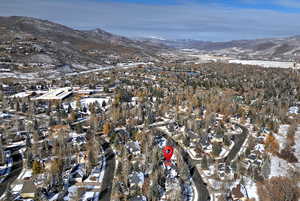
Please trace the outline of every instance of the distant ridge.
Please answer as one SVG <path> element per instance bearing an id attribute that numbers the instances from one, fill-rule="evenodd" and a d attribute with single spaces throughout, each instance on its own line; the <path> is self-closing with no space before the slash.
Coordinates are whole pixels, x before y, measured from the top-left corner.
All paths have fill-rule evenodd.
<path id="1" fill-rule="evenodd" d="M 10 17 L 0 17 L 0 42 L 3 48 L 0 51 L 0 59 L 16 62 L 40 62 L 53 64 L 57 65 L 62 64 L 70 64 L 74 63 L 83 64 L 112 64 L 120 62 L 137 61 L 152 61 L 159 60 L 157 54 L 163 45 L 161 46 L 149 44 L 140 41 L 136 41 L 120 36 L 112 34 L 100 29 L 96 29 L 88 31 L 82 31 L 73 29 L 66 26 L 48 21 L 29 17 L 12 16 Z M 21 43 L 26 43 L 23 50 L 15 48 L 22 48 Z"/>
<path id="2" fill-rule="evenodd" d="M 171 48 L 182 49 L 195 49 L 206 53 L 210 53 L 218 55 L 224 55 L 231 56 L 236 58 L 249 59 L 276 60 L 282 60 L 286 61 L 291 60 L 295 60 L 300 61 L 300 36 L 292 36 L 294 37 L 278 38 L 271 38 L 251 40 L 236 40 L 225 42 L 214 42 L 195 40 L 188 39 L 172 40 L 162 40 L 151 38 L 140 38 L 139 40 L 143 42 L 151 43 L 156 44 L 162 44 L 167 46 Z"/>

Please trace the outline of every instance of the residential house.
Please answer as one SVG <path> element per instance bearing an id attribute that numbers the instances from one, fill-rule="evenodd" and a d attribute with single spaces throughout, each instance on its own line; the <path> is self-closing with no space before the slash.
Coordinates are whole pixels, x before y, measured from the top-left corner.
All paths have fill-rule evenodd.
<path id="1" fill-rule="evenodd" d="M 70 180 L 72 181 L 79 182 L 83 182 L 84 178 L 86 174 L 86 170 L 84 166 L 85 165 L 79 164 L 81 165 L 76 166 L 72 171 L 70 175 Z"/>
<path id="2" fill-rule="evenodd" d="M 63 133 L 65 133 L 69 132 L 70 128 L 70 126 L 68 125 L 56 125 L 51 127 L 50 126 L 50 130 L 52 134 L 52 138 L 53 136 L 54 138 Z"/>
<path id="3" fill-rule="evenodd" d="M 220 134 L 215 134 L 212 139 L 211 141 L 214 143 L 222 143 L 223 141 L 223 139 L 224 135 Z"/>
<path id="4" fill-rule="evenodd" d="M 129 152 L 130 153 L 134 155 L 139 155 L 141 153 L 141 149 L 139 143 L 136 141 L 132 141 L 127 143 L 127 148 Z"/>
<path id="5" fill-rule="evenodd" d="M 247 200 L 247 196 L 244 194 L 247 194 L 243 191 L 245 190 L 242 190 L 242 186 L 243 185 L 239 184 L 237 186 L 233 188 L 231 192 L 232 200 L 235 201 L 245 201 Z"/>
<path id="6" fill-rule="evenodd" d="M 142 187 L 144 183 L 144 174 L 141 172 L 135 172 L 137 171 L 133 172 L 133 173 L 129 175 L 129 181 L 130 187 L 137 186 L 140 188 L 142 188 Z"/>
<path id="7" fill-rule="evenodd" d="M 130 199 L 130 201 L 147 201 L 147 198 L 146 197 L 142 195 L 137 195 L 139 196 L 136 196 Z"/>
<path id="8" fill-rule="evenodd" d="M 197 142 L 198 141 L 200 137 L 195 133 L 192 131 L 190 130 L 186 132 L 187 137 L 189 137 L 190 141 L 190 145 L 191 147 L 195 147 Z"/>
<path id="9" fill-rule="evenodd" d="M 24 181 L 23 187 L 21 191 L 21 194 L 20 194 L 22 198 L 28 199 L 31 198 L 31 199 L 35 198 L 36 187 L 33 181 L 31 180 L 26 180 L 28 181 Z"/>

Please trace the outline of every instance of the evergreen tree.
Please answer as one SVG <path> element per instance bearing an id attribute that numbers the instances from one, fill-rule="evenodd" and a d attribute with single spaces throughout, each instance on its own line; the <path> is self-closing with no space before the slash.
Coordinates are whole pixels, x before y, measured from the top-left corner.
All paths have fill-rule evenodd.
<path id="1" fill-rule="evenodd" d="M 209 169 L 208 168 L 208 164 L 207 157 L 205 154 L 201 162 L 201 168 L 205 170 Z"/>
<path id="2" fill-rule="evenodd" d="M 35 160 L 33 163 L 32 170 L 34 175 L 36 175 L 42 173 L 42 166 L 40 162 Z"/>
<path id="3" fill-rule="evenodd" d="M 15 195 L 14 197 L 13 195 L 11 186 L 8 186 L 7 191 L 5 198 L 5 201 L 10 201 L 14 200 Z"/>
<path id="4" fill-rule="evenodd" d="M 218 143 L 213 143 L 212 148 L 212 154 L 215 156 L 219 156 L 219 154 L 220 154 L 222 150 L 222 146 Z"/>
<path id="5" fill-rule="evenodd" d="M 27 168 L 31 169 L 33 165 L 33 157 L 31 151 L 27 149 L 26 154 L 26 158 Z"/>
<path id="6" fill-rule="evenodd" d="M 106 107 L 107 103 L 106 105 L 105 99 L 102 103 L 102 107 Z"/>

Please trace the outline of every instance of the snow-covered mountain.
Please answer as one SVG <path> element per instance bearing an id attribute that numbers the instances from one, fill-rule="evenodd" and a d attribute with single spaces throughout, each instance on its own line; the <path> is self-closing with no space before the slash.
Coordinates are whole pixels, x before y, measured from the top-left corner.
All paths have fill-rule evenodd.
<path id="1" fill-rule="evenodd" d="M 172 48 L 181 49 L 195 49 L 200 50 L 204 52 L 211 53 L 217 55 L 224 55 L 242 59 L 251 59 L 274 60 L 286 60 L 284 61 L 295 60 L 300 61 L 300 36 L 292 36 L 294 37 L 280 38 L 276 38 L 249 40 L 237 40 L 225 42 L 212 42 L 196 40 L 187 39 L 181 40 L 162 40 L 151 38 L 141 40 L 145 42 L 158 44 L 160 43 Z"/>

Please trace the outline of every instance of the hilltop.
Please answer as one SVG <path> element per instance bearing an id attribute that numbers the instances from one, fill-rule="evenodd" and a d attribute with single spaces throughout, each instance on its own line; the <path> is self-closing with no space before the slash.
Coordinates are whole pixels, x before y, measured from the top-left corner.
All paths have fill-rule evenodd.
<path id="1" fill-rule="evenodd" d="M 120 36 L 114 35 L 103 30 L 99 29 L 84 31 L 77 30 L 52 22 L 29 17 L 23 17 L 14 16 L 10 17 L 0 17 L 0 62 L 28 63 L 40 63 L 53 65 L 78 64 L 87 66 L 95 64 L 99 65 L 108 64 L 115 64 L 121 62 L 146 62 L 160 60 L 156 54 L 161 47 L 156 45 L 146 44 L 142 42 L 136 41 Z"/>

